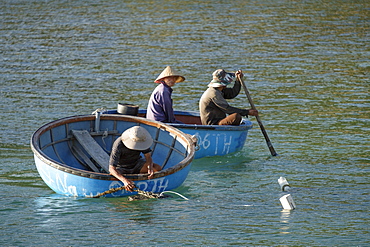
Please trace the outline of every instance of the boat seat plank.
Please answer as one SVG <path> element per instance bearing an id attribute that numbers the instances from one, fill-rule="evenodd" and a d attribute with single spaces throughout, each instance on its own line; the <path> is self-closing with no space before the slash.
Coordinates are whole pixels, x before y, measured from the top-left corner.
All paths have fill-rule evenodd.
<path id="1" fill-rule="evenodd" d="M 109 156 L 102 148 L 94 139 L 87 130 L 72 130 L 71 131 L 73 135 L 80 144 L 93 159 L 108 173 L 109 173 Z"/>
<path id="2" fill-rule="evenodd" d="M 72 150 L 75 154 L 76 155 L 82 159 L 85 163 L 92 171 L 96 172 L 100 172 L 99 168 L 95 165 L 83 151 L 81 148 L 76 145 L 72 145 Z"/>

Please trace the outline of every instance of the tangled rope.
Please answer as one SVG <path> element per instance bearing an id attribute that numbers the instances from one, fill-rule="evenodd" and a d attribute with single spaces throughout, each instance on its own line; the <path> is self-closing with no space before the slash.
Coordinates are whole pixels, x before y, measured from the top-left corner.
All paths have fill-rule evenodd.
<path id="1" fill-rule="evenodd" d="M 139 190 L 140 189 L 136 189 L 133 191 L 138 192 L 138 195 L 130 196 L 129 195 L 129 199 L 130 201 L 144 199 L 151 199 L 155 198 L 155 199 L 167 197 L 163 194 L 166 193 L 172 193 L 177 195 L 181 197 L 186 200 L 190 200 L 189 199 L 176 192 L 170 191 L 164 191 L 159 194 L 151 192 Z M 93 198 L 98 198 L 107 194 L 113 193 L 121 190 L 125 189 L 125 186 L 120 186 L 122 187 L 113 188 L 98 194 L 92 197 Z"/>
<path id="2" fill-rule="evenodd" d="M 177 195 L 182 198 L 186 200 L 190 200 L 189 199 L 179 193 L 172 191 L 164 191 L 159 194 L 160 197 L 165 196 L 162 194 L 167 193 L 172 193 Z"/>
<path id="3" fill-rule="evenodd" d="M 113 193 L 119 191 L 126 188 L 124 187 L 126 186 L 120 186 L 122 187 L 113 188 L 98 194 L 94 196 L 91 197 L 94 198 L 98 198 L 107 194 Z"/>

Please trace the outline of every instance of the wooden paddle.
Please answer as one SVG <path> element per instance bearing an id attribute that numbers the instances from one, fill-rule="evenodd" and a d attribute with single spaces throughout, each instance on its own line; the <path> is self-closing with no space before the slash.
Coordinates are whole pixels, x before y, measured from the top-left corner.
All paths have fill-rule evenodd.
<path id="1" fill-rule="evenodd" d="M 271 142 L 263 125 L 261 120 L 260 119 L 259 115 L 255 116 L 258 123 L 260 127 L 262 134 L 263 134 L 266 141 L 268 147 L 270 151 L 272 156 L 276 156 L 278 155 L 274 149 Z M 251 107 L 253 110 L 257 110 L 254 104 L 247 88 L 242 78 L 238 74 L 238 78 L 241 83 L 243 87 L 249 102 Z"/>

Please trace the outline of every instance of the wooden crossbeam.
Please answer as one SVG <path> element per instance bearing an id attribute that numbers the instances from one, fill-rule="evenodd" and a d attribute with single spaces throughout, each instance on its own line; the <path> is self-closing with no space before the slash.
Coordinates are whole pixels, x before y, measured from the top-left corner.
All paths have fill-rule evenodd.
<path id="1" fill-rule="evenodd" d="M 102 172 L 99 169 L 90 159 L 83 151 L 80 147 L 76 145 L 72 145 L 72 151 L 77 158 L 78 156 L 78 159 L 83 159 L 79 161 L 85 165 L 83 166 L 90 168 L 92 171 L 97 172 Z"/>
<path id="2" fill-rule="evenodd" d="M 103 149 L 94 139 L 87 130 L 72 130 L 71 131 L 73 135 L 80 144 L 93 159 L 108 173 L 109 173 L 109 156 Z"/>

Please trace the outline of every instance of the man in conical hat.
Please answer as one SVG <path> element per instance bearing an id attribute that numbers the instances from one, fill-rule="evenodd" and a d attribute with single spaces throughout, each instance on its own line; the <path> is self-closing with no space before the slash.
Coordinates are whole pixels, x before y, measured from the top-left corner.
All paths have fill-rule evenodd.
<path id="1" fill-rule="evenodd" d="M 149 180 L 153 177 L 154 173 L 161 170 L 161 166 L 153 162 L 151 155 L 151 147 L 153 143 L 153 139 L 149 132 L 143 126 L 134 126 L 124 131 L 120 137 L 116 139 L 113 144 L 109 162 L 109 170 L 111 174 L 124 183 L 125 190 L 132 191 L 135 187 L 134 182 L 126 178 L 123 174 L 131 174 L 148 173 Z M 143 154 L 144 158 L 140 155 Z"/>
<path id="2" fill-rule="evenodd" d="M 165 123 L 181 123 L 180 121 L 176 120 L 173 111 L 173 104 L 171 96 L 173 90 L 172 88 L 176 83 L 183 82 L 186 78 L 175 71 L 168 65 L 157 78 L 154 82 L 159 84 L 152 93 L 149 100 L 146 118 L 158 121 Z"/>
<path id="3" fill-rule="evenodd" d="M 228 73 L 223 69 L 219 69 L 214 71 L 212 75 L 212 81 L 208 84 L 208 88 L 203 94 L 199 102 L 200 115 L 202 124 L 205 125 L 238 125 L 241 123 L 242 117 L 247 115 L 258 116 L 258 110 L 248 109 L 242 109 L 234 107 L 229 105 L 226 99 L 231 99 L 236 97 L 239 93 L 241 88 L 241 84 L 238 78 L 242 78 L 244 73 L 240 70 L 235 73 Z M 227 85 L 228 85 L 235 80 L 233 87 L 227 89 Z"/>

